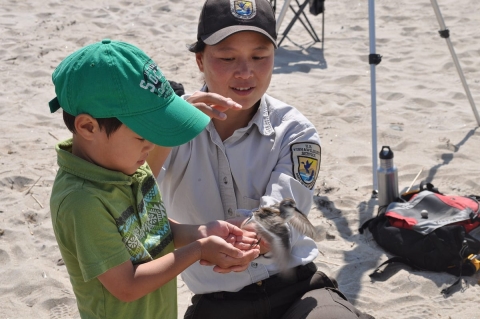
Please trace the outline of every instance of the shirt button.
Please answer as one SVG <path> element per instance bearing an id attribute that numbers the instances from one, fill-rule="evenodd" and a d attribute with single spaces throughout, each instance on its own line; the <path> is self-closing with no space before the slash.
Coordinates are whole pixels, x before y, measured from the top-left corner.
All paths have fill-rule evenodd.
<path id="1" fill-rule="evenodd" d="M 257 268 L 258 264 L 254 262 L 251 263 L 252 268 Z"/>
<path id="2" fill-rule="evenodd" d="M 228 215 L 231 216 L 233 215 L 233 212 L 231 208 L 229 208 L 228 211 Z"/>
<path id="3" fill-rule="evenodd" d="M 228 182 L 227 177 L 224 177 L 223 180 L 224 184 L 228 184 Z"/>

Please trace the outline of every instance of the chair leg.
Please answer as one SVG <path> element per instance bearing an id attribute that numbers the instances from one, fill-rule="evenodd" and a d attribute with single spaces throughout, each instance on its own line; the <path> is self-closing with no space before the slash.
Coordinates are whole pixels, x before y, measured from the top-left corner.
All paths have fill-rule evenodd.
<path id="1" fill-rule="evenodd" d="M 322 40 L 320 40 L 304 11 L 310 0 L 306 0 L 301 4 L 296 0 L 295 1 L 299 8 L 297 12 L 291 4 L 289 7 L 293 12 L 294 16 L 286 28 L 282 35 L 282 37 L 278 43 L 279 47 L 297 20 L 301 21 L 300 22 L 315 42 L 323 42 L 323 12 L 322 15 Z M 303 21 L 302 16 L 305 20 L 306 22 Z"/>
<path id="2" fill-rule="evenodd" d="M 322 40 L 321 38 L 322 42 L 322 52 L 324 49 L 324 39 L 325 23 L 325 18 L 324 20 L 325 12 L 325 7 L 323 8 L 322 17 Z"/>
<path id="3" fill-rule="evenodd" d="M 303 9 L 302 9 L 301 13 L 305 19 L 309 27 L 308 28 L 300 17 L 299 20 L 310 35 L 315 42 L 321 42 L 313 27 L 310 22 Z M 298 0 L 295 0 L 299 6 Z M 306 2 L 308 2 L 307 0 Z"/>
<path id="4" fill-rule="evenodd" d="M 270 3 L 272 7 L 274 14 L 276 14 L 276 0 L 270 0 Z"/>
<path id="5" fill-rule="evenodd" d="M 287 26 L 284 32 L 283 31 L 283 36 L 279 42 L 278 45 L 279 46 L 283 41 L 298 18 L 299 20 L 299 15 L 291 5 L 290 4 L 290 9 L 294 12 L 294 16 L 293 18 Z M 299 12 L 303 11 L 303 10 L 306 6 L 308 4 L 308 0 L 305 0 L 304 5 L 303 3 L 300 7 L 299 5 Z M 296 1 L 297 3 L 298 5 L 298 1 Z"/>

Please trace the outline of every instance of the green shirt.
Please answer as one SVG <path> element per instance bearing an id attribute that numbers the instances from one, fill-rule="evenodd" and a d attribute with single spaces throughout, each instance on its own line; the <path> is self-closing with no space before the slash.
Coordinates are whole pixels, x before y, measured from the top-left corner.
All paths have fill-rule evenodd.
<path id="1" fill-rule="evenodd" d="M 144 164 L 131 176 L 97 166 L 72 154 L 72 139 L 59 143 L 56 147 L 59 169 L 53 186 L 50 204 L 53 227 L 60 250 L 68 271 L 76 298 L 81 318 L 163 318 L 177 319 L 177 302 L 176 279 L 172 280 L 157 290 L 133 302 L 122 302 L 112 295 L 96 278 L 108 270 L 129 260 L 134 264 L 147 262 L 174 251 L 173 237 L 170 226 L 156 182 L 148 166 Z"/>

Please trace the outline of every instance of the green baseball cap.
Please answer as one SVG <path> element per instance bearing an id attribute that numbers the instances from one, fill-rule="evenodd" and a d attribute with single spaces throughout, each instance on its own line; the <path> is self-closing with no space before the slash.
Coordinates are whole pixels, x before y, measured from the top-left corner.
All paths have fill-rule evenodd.
<path id="1" fill-rule="evenodd" d="M 142 50 L 128 43 L 104 39 L 103 41 L 86 46 L 71 54 L 60 63 L 53 73 L 52 78 L 55 88 L 56 97 L 48 103 L 52 113 L 61 108 L 66 112 L 74 116 L 81 114 L 88 114 L 95 118 L 108 118 L 115 117 L 132 130 L 143 138 L 158 145 L 170 147 L 177 146 L 187 142 L 199 134 L 210 121 L 209 117 L 181 98 L 176 95 L 159 68 Z"/>

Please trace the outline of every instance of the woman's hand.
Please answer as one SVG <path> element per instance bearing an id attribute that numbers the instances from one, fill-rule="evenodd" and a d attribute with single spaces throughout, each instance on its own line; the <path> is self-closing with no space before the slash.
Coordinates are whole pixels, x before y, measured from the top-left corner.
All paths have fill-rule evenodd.
<path id="1" fill-rule="evenodd" d="M 225 120 L 227 116 L 224 112 L 230 109 L 235 109 L 239 110 L 242 109 L 242 106 L 234 101 L 230 98 L 227 98 L 215 93 L 197 91 L 187 98 L 186 101 L 195 106 L 209 117 L 221 120 Z"/>
<path id="2" fill-rule="evenodd" d="M 214 271 L 221 273 L 227 273 L 233 271 L 243 271 L 248 268 L 250 262 L 257 258 L 260 253 L 258 244 L 258 240 L 255 236 L 255 234 L 241 229 L 233 224 L 225 221 L 218 220 L 199 227 L 199 231 L 200 237 L 207 238 L 211 238 L 208 236 L 216 236 L 221 238 L 228 244 L 243 251 L 243 255 L 236 260 L 233 260 L 231 256 L 223 260 L 224 264 L 215 263 L 202 257 L 200 264 L 208 266 L 215 265 Z M 231 266 L 225 267 L 226 263 L 231 263 Z"/>
<path id="3" fill-rule="evenodd" d="M 270 245 L 266 240 L 265 238 L 261 238 L 257 233 L 256 227 L 254 223 L 246 223 L 246 222 L 248 218 L 243 218 L 243 220 L 239 226 L 244 232 L 247 236 L 251 236 L 252 233 L 255 237 L 258 246 L 260 250 L 260 254 L 262 255 L 267 253 L 271 250 Z M 232 223 L 236 224 L 237 220 Z"/>

